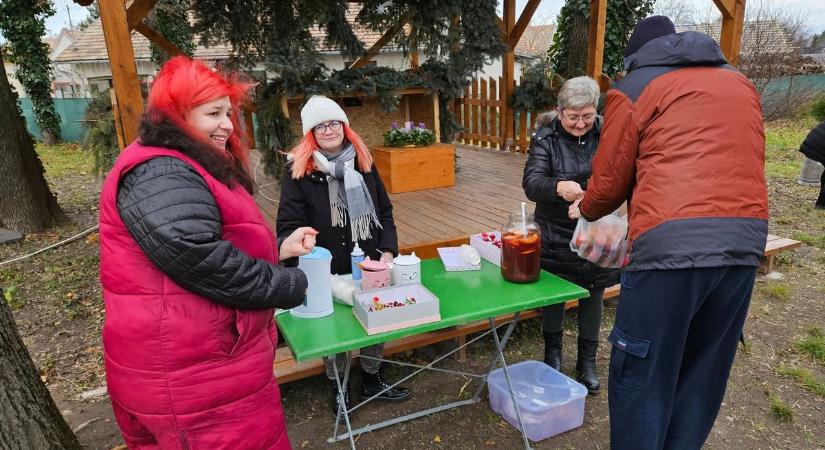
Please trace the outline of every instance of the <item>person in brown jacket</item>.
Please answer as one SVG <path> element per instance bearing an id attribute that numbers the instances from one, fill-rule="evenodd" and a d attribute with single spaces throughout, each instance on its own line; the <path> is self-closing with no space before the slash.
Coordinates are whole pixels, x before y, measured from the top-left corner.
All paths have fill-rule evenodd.
<path id="1" fill-rule="evenodd" d="M 676 33 L 672 22 L 664 16 L 652 16 L 637 23 L 625 53 L 626 76 L 607 92 L 604 124 L 589 186 L 581 201 L 570 206 L 570 216 L 593 221 L 614 211 L 624 200 L 629 200 L 629 236 L 631 251 L 629 263 L 621 278 L 621 296 L 613 329 L 608 339 L 612 346 L 608 383 L 612 449 L 701 449 L 712 427 L 719 410 L 747 312 L 757 268 L 763 255 L 768 231 L 767 189 L 764 174 L 765 141 L 760 99 L 752 83 L 725 60 L 717 43 L 706 35 L 694 32 Z"/>

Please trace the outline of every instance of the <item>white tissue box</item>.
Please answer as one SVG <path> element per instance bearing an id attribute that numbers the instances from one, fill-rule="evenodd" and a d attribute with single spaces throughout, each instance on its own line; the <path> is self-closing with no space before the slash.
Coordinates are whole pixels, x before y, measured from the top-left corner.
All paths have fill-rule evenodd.
<path id="1" fill-rule="evenodd" d="M 443 248 L 437 248 L 438 253 L 446 271 L 473 271 L 482 269 L 480 264 L 473 265 L 465 262 L 461 257 L 461 247 L 445 247 Z"/>

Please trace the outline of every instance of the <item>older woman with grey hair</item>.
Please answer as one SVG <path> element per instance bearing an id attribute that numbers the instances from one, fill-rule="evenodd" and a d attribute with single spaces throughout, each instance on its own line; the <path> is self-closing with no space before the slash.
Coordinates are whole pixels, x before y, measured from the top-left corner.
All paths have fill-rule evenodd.
<path id="1" fill-rule="evenodd" d="M 589 297 L 579 301 L 578 324 L 578 352 L 575 376 L 593 394 L 597 392 L 600 384 L 597 376 L 596 362 L 604 289 L 618 282 L 618 271 L 599 267 L 579 257 L 571 251 L 569 245 L 577 222 L 568 217 L 568 206 L 583 195 L 591 174 L 591 164 L 598 146 L 601 122 L 596 109 L 600 94 L 598 84 L 590 77 L 577 77 L 567 81 L 559 91 L 556 111 L 539 115 L 523 174 L 523 187 L 528 198 L 536 203 L 535 219 L 540 227 L 542 244 L 541 255 L 542 268 L 589 290 Z M 543 332 L 545 344 L 544 361 L 553 368 L 562 370 L 562 325 L 565 311 L 563 303 L 542 308 Z"/>

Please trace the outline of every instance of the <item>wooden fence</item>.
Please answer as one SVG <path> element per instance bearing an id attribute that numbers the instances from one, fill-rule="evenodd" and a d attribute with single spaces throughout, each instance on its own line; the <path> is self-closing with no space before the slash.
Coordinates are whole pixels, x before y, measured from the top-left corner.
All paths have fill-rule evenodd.
<path id="1" fill-rule="evenodd" d="M 454 107 L 454 112 L 456 119 L 466 130 L 458 135 L 457 142 L 468 145 L 472 145 L 522 153 L 527 153 L 530 139 L 529 134 L 532 130 L 531 116 L 530 112 L 514 111 L 514 137 L 503 136 L 502 117 L 502 107 L 506 99 L 501 98 L 501 86 L 504 79 L 491 77 L 486 79 L 474 79 L 465 89 L 463 97 L 456 99 Z"/>

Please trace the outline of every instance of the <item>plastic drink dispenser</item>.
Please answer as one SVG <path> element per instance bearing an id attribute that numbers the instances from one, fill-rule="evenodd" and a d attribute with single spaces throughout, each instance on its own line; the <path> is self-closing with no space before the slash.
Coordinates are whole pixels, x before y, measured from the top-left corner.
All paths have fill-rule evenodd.
<path id="1" fill-rule="evenodd" d="M 302 318 L 318 318 L 332 314 L 334 310 L 332 298 L 331 273 L 331 254 L 327 249 L 317 246 L 309 253 L 299 257 L 298 267 L 306 274 L 308 281 L 308 288 L 303 304 L 291 309 L 290 313 L 294 316 Z"/>

